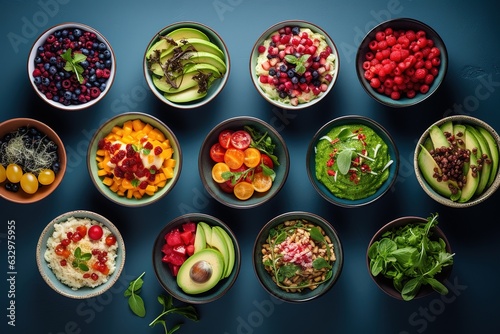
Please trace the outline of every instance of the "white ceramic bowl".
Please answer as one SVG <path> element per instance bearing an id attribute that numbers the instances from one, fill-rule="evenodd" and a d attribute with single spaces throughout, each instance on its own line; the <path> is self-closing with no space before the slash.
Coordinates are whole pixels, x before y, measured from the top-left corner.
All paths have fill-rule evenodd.
<path id="1" fill-rule="evenodd" d="M 119 278 L 125 263 L 125 247 L 124 242 L 120 233 L 116 226 L 106 218 L 101 215 L 94 212 L 82 210 L 77 210 L 62 214 L 53 219 L 43 230 L 39 238 L 36 248 L 36 260 L 39 271 L 43 279 L 51 289 L 64 296 L 75 299 L 83 299 L 95 297 L 109 290 L 116 282 Z M 117 251 L 117 255 L 115 261 L 115 271 L 111 274 L 106 282 L 93 288 L 89 287 L 84 287 L 74 290 L 67 285 L 62 283 L 56 276 L 45 260 L 44 255 L 47 249 L 47 241 L 54 231 L 54 224 L 65 222 L 72 217 L 77 218 L 85 218 L 99 222 L 109 229 L 115 237 L 118 246 Z"/>
<path id="2" fill-rule="evenodd" d="M 111 88 L 114 81 L 116 70 L 116 61 L 114 52 L 110 44 L 104 36 L 95 29 L 85 24 L 74 22 L 68 22 L 56 25 L 48 29 L 39 36 L 31 48 L 28 58 L 27 70 L 29 79 L 34 90 L 41 99 L 53 107 L 68 111 L 74 111 L 84 109 L 93 106 L 104 98 Z M 95 82 L 89 70 L 92 66 L 86 67 L 81 75 L 85 80 L 82 84 L 71 86 L 67 89 L 59 89 L 54 83 L 58 81 L 62 85 L 70 84 L 72 80 L 76 80 L 76 76 L 74 71 L 66 71 L 54 65 L 54 74 L 53 79 L 48 87 L 52 95 L 57 95 L 63 98 L 67 91 L 71 91 L 76 96 L 76 100 L 71 97 L 71 104 L 62 103 L 45 94 L 40 90 L 39 86 L 45 86 L 37 81 L 40 76 L 34 76 L 39 48 L 45 49 L 43 52 L 47 52 L 44 47 L 48 40 L 54 44 L 65 38 L 65 32 L 71 32 L 71 36 L 76 28 L 83 34 L 88 31 L 96 36 L 91 39 L 97 43 L 97 50 L 94 54 L 104 66 L 99 69 L 105 73 L 103 77 L 100 73 L 95 75 Z M 83 49 L 86 45 L 79 47 L 78 38 L 76 38 L 75 45 L 66 45 L 62 47 L 61 52 L 71 49 L 81 54 Z M 53 54 L 41 63 L 50 64 L 50 59 L 52 56 L 63 66 L 68 63 L 58 54 Z M 89 100 L 83 100 L 79 101 L 77 98 L 86 95 L 93 96 L 97 95 L 97 89 L 100 95 Z M 65 74 L 67 80 L 59 80 L 55 77 L 60 75 L 59 73 Z M 84 85 L 90 94 L 91 86 L 93 90 L 92 95 L 83 91 L 82 85 Z M 91 55 L 87 55 L 86 60 L 91 63 Z M 105 47 L 100 48 L 100 43 L 104 43 Z M 76 88 L 80 89 L 80 94 L 74 90 Z M 50 67 L 48 72 L 53 71 Z M 62 36 L 55 36 L 59 34 L 60 32 Z"/>
<path id="3" fill-rule="evenodd" d="M 268 102 L 277 107 L 287 109 L 301 109 L 309 107 L 321 101 L 331 91 L 337 80 L 339 71 L 339 55 L 335 44 L 329 35 L 320 27 L 312 23 L 300 20 L 287 20 L 275 24 L 264 31 L 256 41 L 252 49 L 249 62 L 251 79 L 258 93 Z M 293 86 L 284 90 L 289 93 L 287 97 L 283 98 L 277 98 L 278 94 L 276 88 L 276 84 L 271 85 L 267 83 L 262 87 L 260 80 L 265 77 L 269 76 L 269 70 L 266 65 L 264 71 L 261 70 L 263 63 L 267 64 L 272 63 L 271 68 L 277 68 L 279 64 L 286 63 L 287 71 L 294 70 L 296 74 L 298 66 L 283 61 L 286 52 L 280 53 L 277 56 L 273 54 L 273 58 L 266 57 L 270 61 L 259 62 L 259 56 L 268 53 L 269 40 L 276 34 L 291 36 L 296 37 L 298 36 L 292 32 L 294 27 L 302 29 L 310 29 L 312 33 L 321 35 L 324 39 L 321 45 L 328 46 L 331 50 L 331 54 L 328 58 L 327 62 L 330 69 L 327 69 L 325 74 L 320 74 L 319 77 L 324 84 L 328 82 L 326 89 L 320 89 L 317 95 L 313 94 L 313 80 L 306 74 L 314 72 L 313 66 L 309 67 L 304 74 L 294 75 L 297 80 L 297 86 Z M 298 55 L 313 54 L 302 49 L 303 45 L 290 49 L 290 54 L 294 54 L 298 52 Z M 308 89 L 302 89 L 302 94 L 297 95 L 298 85 L 305 83 Z M 315 51 L 314 55 L 318 57 L 320 48 Z M 329 73 L 329 80 L 326 80 L 326 73 Z M 269 77 L 273 77 L 277 80 L 277 75 Z M 273 63 L 277 60 L 277 64 Z"/>
<path id="4" fill-rule="evenodd" d="M 200 107 L 207 104 L 218 96 L 224 88 L 227 82 L 230 72 L 230 56 L 226 44 L 220 35 L 213 29 L 201 23 L 188 21 L 184 21 L 171 24 L 163 28 L 155 34 L 148 44 L 146 48 L 143 60 L 143 70 L 146 81 L 153 94 L 162 102 L 172 107 L 180 109 L 192 109 Z M 205 96 L 191 101 L 184 102 L 167 98 L 165 92 L 160 90 L 153 82 L 160 77 L 150 69 L 150 64 L 148 60 L 148 54 L 151 48 L 162 38 L 175 31 L 180 31 L 181 28 L 191 32 L 183 34 L 181 33 L 175 36 L 180 37 L 180 43 L 185 38 L 186 40 L 191 37 L 190 33 L 194 30 L 199 31 L 204 38 L 215 45 L 218 50 L 212 52 L 204 49 L 204 42 L 200 42 L 199 46 L 193 43 L 188 43 L 185 45 L 191 45 L 199 52 L 207 52 L 213 55 L 217 55 L 218 59 L 216 63 L 222 61 L 225 65 L 220 66 L 226 70 L 221 77 L 211 83 Z M 196 60 L 195 64 L 206 64 L 206 61 Z"/>

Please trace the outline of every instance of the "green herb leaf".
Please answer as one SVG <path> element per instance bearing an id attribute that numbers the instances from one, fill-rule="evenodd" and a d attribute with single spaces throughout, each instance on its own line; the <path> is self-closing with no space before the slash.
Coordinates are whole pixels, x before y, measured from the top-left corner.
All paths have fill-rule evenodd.
<path id="1" fill-rule="evenodd" d="M 342 128 L 337 137 L 340 139 L 338 140 L 344 141 L 348 139 L 348 138 L 352 136 L 352 132 L 347 128 Z"/>
<path id="2" fill-rule="evenodd" d="M 79 83 L 82 84 L 84 81 L 84 77 L 83 79 L 82 74 L 84 71 L 83 67 L 78 63 L 80 63 L 86 60 L 87 57 L 81 53 L 77 52 L 72 55 L 72 50 L 73 49 L 69 48 L 60 56 L 66 61 L 65 65 L 63 69 L 69 72 L 74 72 Z"/>
<path id="3" fill-rule="evenodd" d="M 318 270 L 320 269 L 327 268 L 331 268 L 331 266 L 328 261 L 321 257 L 317 257 L 313 262 L 313 268 Z"/>
<path id="4" fill-rule="evenodd" d="M 347 149 L 342 151 L 337 155 L 337 163 L 339 170 L 339 171 L 342 175 L 346 175 L 349 171 L 351 165 L 352 155 L 352 150 Z"/>
<path id="5" fill-rule="evenodd" d="M 146 313 L 146 312 L 143 299 L 138 295 L 134 293 L 132 293 L 129 298 L 128 301 L 129 306 L 133 313 L 140 317 L 144 317 Z"/>
<path id="6" fill-rule="evenodd" d="M 176 331 L 180 328 L 180 324 L 176 324 L 169 330 L 167 329 L 166 322 L 164 318 L 169 314 L 177 314 L 181 315 L 190 320 L 197 321 L 199 320 L 199 316 L 195 308 L 191 305 L 180 307 L 175 307 L 173 304 L 173 300 L 170 295 L 166 297 L 162 295 L 158 296 L 158 301 L 163 307 L 162 312 L 149 324 L 150 328 L 158 324 L 162 325 L 166 334 L 170 334 Z"/>
<path id="7" fill-rule="evenodd" d="M 128 297 L 128 302 L 129 306 L 133 313 L 140 317 L 144 317 L 146 313 L 144 302 L 138 294 L 140 291 L 144 283 L 142 277 L 146 274 L 143 272 L 139 277 L 134 280 L 130 282 L 128 287 L 125 291 L 123 296 Z"/>
<path id="8" fill-rule="evenodd" d="M 321 242 L 325 241 L 325 239 L 319 228 L 315 227 L 313 227 L 309 229 L 310 236 L 313 240 Z"/>
<path id="9" fill-rule="evenodd" d="M 84 263 L 79 263 L 78 268 L 83 271 L 85 272 L 89 271 L 89 267 Z"/>

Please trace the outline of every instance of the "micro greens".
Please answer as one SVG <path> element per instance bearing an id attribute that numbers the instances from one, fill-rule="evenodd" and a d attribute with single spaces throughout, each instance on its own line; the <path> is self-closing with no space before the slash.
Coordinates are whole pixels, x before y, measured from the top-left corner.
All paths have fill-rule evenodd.
<path id="1" fill-rule="evenodd" d="M 438 215 L 434 214 L 427 218 L 427 224 L 409 224 L 394 230 L 385 232 L 380 240 L 375 241 L 368 250 L 368 256 L 370 260 L 370 271 L 373 276 L 382 275 L 393 280 L 394 287 L 401 293 L 403 299 L 407 301 L 415 298 L 422 285 L 428 284 L 436 291 L 443 295 L 448 294 L 448 289 L 439 281 L 434 276 L 442 271 L 442 268 L 453 264 L 453 254 L 447 253 L 444 239 L 431 240 L 431 228 L 438 224 Z"/>
<path id="2" fill-rule="evenodd" d="M 239 182 L 239 181 L 248 177 L 253 177 L 253 172 L 254 172 L 256 168 L 252 167 L 253 168 L 248 168 L 245 170 L 239 172 L 235 171 L 230 171 L 224 172 L 220 175 L 226 180 L 231 180 L 231 184 L 234 185 Z M 262 169 L 263 174 L 271 177 L 272 181 L 276 180 L 275 179 L 276 174 L 272 168 L 270 168 L 263 163 L 259 165 Z"/>
<path id="3" fill-rule="evenodd" d="M 89 271 L 89 268 L 87 264 L 87 261 L 91 259 L 92 255 L 91 253 L 82 253 L 81 248 L 77 247 L 74 252 L 74 260 L 72 261 L 72 265 L 74 268 L 78 268 L 84 272 Z"/>
<path id="4" fill-rule="evenodd" d="M 297 229 L 303 229 L 309 232 L 310 238 L 321 245 L 317 247 L 321 247 L 325 246 L 326 250 L 326 258 L 322 257 L 317 257 L 312 264 L 313 269 L 318 270 L 328 270 L 325 274 L 325 279 L 320 281 L 304 281 L 299 284 L 297 288 L 302 288 L 316 286 L 325 282 L 333 276 L 332 272 L 331 249 L 324 236 L 318 227 L 306 226 L 305 221 L 297 220 L 294 225 L 286 226 L 283 223 L 270 230 L 267 240 L 271 254 L 270 259 L 266 260 L 263 264 L 271 268 L 275 278 L 276 284 L 283 289 L 290 288 L 283 283 L 287 278 L 291 278 L 298 275 L 300 276 L 304 274 L 301 266 L 296 264 L 283 261 L 283 254 L 275 252 L 276 248 L 290 236 L 294 234 Z"/>
<path id="5" fill-rule="evenodd" d="M 143 299 L 138 295 L 140 292 L 144 282 L 142 278 L 145 274 L 144 271 L 139 277 L 129 283 L 129 287 L 125 291 L 123 296 L 128 297 L 128 302 L 129 306 L 133 313 L 140 317 L 145 317 L 146 312 Z"/>
<path id="6" fill-rule="evenodd" d="M 84 61 L 85 61 L 87 57 L 84 54 L 76 52 L 72 55 L 72 49 L 68 48 L 61 56 L 66 62 L 64 69 L 69 72 L 74 72 L 79 83 L 81 84 L 85 81 L 82 75 L 85 69 L 79 64 Z"/>
<path id="7" fill-rule="evenodd" d="M 161 313 L 149 324 L 150 328 L 158 324 L 162 325 L 166 334 L 172 334 L 180 328 L 181 324 L 177 324 L 173 326 L 170 330 L 167 329 L 165 317 L 169 314 L 177 314 L 181 315 L 190 320 L 195 321 L 199 321 L 199 316 L 196 309 L 191 305 L 176 307 L 173 304 L 173 299 L 171 295 L 160 295 L 157 299 L 163 308 Z"/>
<path id="8" fill-rule="evenodd" d="M 250 146 L 255 148 L 269 156 L 275 165 L 279 165 L 278 158 L 274 154 L 275 145 L 272 141 L 271 137 L 270 137 L 266 131 L 263 135 L 258 131 L 250 126 L 244 126 L 244 129 L 251 135 L 252 139 Z"/>

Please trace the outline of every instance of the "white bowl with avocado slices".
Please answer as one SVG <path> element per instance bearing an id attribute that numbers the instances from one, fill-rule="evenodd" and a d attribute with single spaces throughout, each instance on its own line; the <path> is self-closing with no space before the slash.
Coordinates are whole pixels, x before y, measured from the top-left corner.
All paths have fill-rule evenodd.
<path id="1" fill-rule="evenodd" d="M 456 208 L 464 208 L 476 205 L 486 200 L 497 190 L 500 184 L 499 161 L 500 136 L 488 123 L 470 116 L 456 115 L 443 118 L 427 128 L 417 143 L 414 155 L 414 165 L 416 177 L 423 190 L 433 199 L 443 205 Z"/>
<path id="2" fill-rule="evenodd" d="M 234 284 L 239 274 L 241 259 L 239 244 L 233 232 L 224 222 L 213 216 L 201 213 L 189 213 L 173 219 L 160 231 L 154 243 L 153 250 L 153 267 L 157 278 L 161 286 L 175 298 L 186 303 L 197 304 L 209 303 L 222 297 Z"/>
<path id="3" fill-rule="evenodd" d="M 219 34 L 209 27 L 200 23 L 187 21 L 172 24 L 157 32 L 148 44 L 144 55 L 143 64 L 144 75 L 148 85 L 155 96 L 161 101 L 170 106 L 181 109 L 191 109 L 203 106 L 215 98 L 224 88 L 230 73 L 230 59 L 227 47 Z"/>

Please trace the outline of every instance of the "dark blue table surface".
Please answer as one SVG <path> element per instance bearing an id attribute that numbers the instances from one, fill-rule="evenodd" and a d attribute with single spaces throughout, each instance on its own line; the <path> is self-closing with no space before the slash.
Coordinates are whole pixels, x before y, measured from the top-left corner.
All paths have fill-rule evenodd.
<path id="1" fill-rule="evenodd" d="M 0 329 L 1 333 L 163 333 L 160 327 L 151 328 L 147 325 L 162 310 L 155 297 L 164 292 L 154 276 L 151 260 L 152 245 L 157 234 L 168 221 L 186 212 L 202 212 L 216 216 L 231 226 L 239 241 L 242 253 L 241 271 L 232 289 L 222 298 L 212 303 L 196 306 L 201 316 L 200 322 L 185 321 L 180 333 L 282 333 L 287 332 L 386 333 L 475 333 L 498 332 L 499 326 L 496 303 L 500 295 L 498 280 L 499 228 L 495 208 L 500 198 L 497 192 L 486 202 L 468 209 L 447 208 L 430 199 L 418 185 L 413 169 L 413 151 L 419 136 L 430 124 L 448 115 L 465 114 L 480 118 L 500 131 L 498 108 L 500 101 L 500 27 L 494 2 L 384 0 L 372 1 L 255 1 L 235 0 L 187 1 L 126 1 L 14 0 L 0 4 L 1 48 L 0 121 L 16 117 L 32 117 L 47 123 L 56 130 L 64 142 L 68 155 L 68 170 L 60 187 L 48 198 L 30 205 L 18 205 L 0 199 L 0 262 Z M 177 134 L 184 154 L 182 174 L 174 190 L 162 201 L 146 207 L 131 209 L 115 205 L 100 195 L 89 178 L 85 162 L 89 139 L 100 124 L 108 118 L 127 111 L 142 111 L 160 118 Z M 357 114 L 372 118 L 386 127 L 395 139 L 400 152 L 401 166 L 398 180 L 390 192 L 377 202 L 357 209 L 340 208 L 328 203 L 316 193 L 308 179 L 305 166 L 306 149 L 312 136 L 326 122 L 337 116 Z M 255 116 L 273 125 L 285 139 L 290 150 L 291 168 L 286 184 L 275 198 L 260 207 L 243 211 L 226 207 L 210 197 L 200 181 L 197 166 L 198 152 L 202 141 L 210 129 L 223 120 L 238 115 Z M 288 304 L 271 297 L 258 283 L 252 267 L 251 255 L 254 239 L 264 223 L 280 213 L 297 210 L 313 212 L 329 220 L 340 234 L 345 254 L 344 269 L 336 285 L 322 298 L 303 304 Z M 445 81 L 436 94 L 420 105 L 403 109 L 392 109 L 378 104 L 365 93 L 357 79 L 354 62 L 357 47 L 365 33 L 377 23 L 395 17 L 411 17 L 429 24 L 442 36 L 449 53 L 449 68 Z M 286 19 L 308 20 L 324 28 L 334 40 L 340 52 L 340 74 L 334 89 L 321 103 L 303 111 L 285 111 L 273 107 L 258 95 L 249 77 L 249 58 L 252 46 L 261 33 L 271 25 Z M 41 231 L 50 220 L 62 213 L 77 209 L 92 210 L 107 217 L 119 227 L 127 246 L 127 259 L 121 278 L 111 292 L 89 300 L 74 300 L 58 295 L 45 284 L 38 272 L 35 260 L 35 247 Z M 36 37 L 49 27 L 66 21 L 77 21 L 94 27 L 106 36 L 117 54 L 117 77 L 110 93 L 96 106 L 84 111 L 68 113 L 47 107 L 33 92 L 26 71 L 27 54 Z M 224 39 L 229 49 L 232 69 L 227 85 L 221 94 L 207 106 L 189 111 L 172 109 L 159 102 L 147 88 L 142 69 L 142 60 L 146 45 L 156 32 L 168 24 L 185 20 L 201 22 L 215 29 Z M 396 301 L 378 289 L 369 276 L 365 260 L 366 248 L 371 237 L 383 224 L 397 217 L 411 215 L 426 217 L 435 212 L 439 213 L 440 224 L 456 252 L 455 263 L 449 282 L 450 292 L 445 298 L 437 294 L 409 302 Z M 147 310 L 146 318 L 138 318 L 130 312 L 123 292 L 128 282 L 146 271 L 142 294 Z M 8 296 L 7 235 L 9 221 L 15 221 L 16 253 L 15 297 Z M 15 327 L 8 325 L 9 303 L 15 299 Z M 170 326 L 183 319 L 172 317 Z"/>

